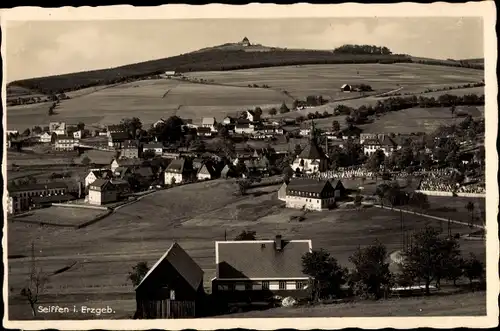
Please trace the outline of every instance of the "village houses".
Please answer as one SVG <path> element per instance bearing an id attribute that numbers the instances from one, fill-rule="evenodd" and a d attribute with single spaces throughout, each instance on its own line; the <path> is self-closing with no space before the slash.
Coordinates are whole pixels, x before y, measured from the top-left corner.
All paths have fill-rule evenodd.
<path id="1" fill-rule="evenodd" d="M 109 130 L 108 132 L 109 134 L 108 139 L 108 145 L 109 147 L 113 147 L 116 149 L 121 149 L 125 141 L 129 140 L 129 136 L 127 132 L 120 131 L 116 132 L 109 133 Z"/>
<path id="2" fill-rule="evenodd" d="M 308 294 L 308 284 L 309 278 L 302 270 L 302 255 L 312 251 L 312 240 L 285 240 L 278 234 L 273 240 L 227 241 L 217 241 L 215 245 L 216 275 L 212 280 L 212 292 L 222 301 L 235 303 L 246 302 L 261 302 L 269 300 L 278 295 L 282 297 L 291 296 L 295 298 L 305 298 Z"/>
<path id="3" fill-rule="evenodd" d="M 182 158 L 172 160 L 165 170 L 164 175 L 164 182 L 166 185 L 177 184 L 181 183 L 187 179 L 187 170 L 185 166 L 187 162 Z"/>
<path id="4" fill-rule="evenodd" d="M 365 139 L 362 144 L 363 146 L 363 151 L 366 156 L 370 156 L 378 150 L 382 150 L 386 157 L 390 156 L 394 151 L 398 149 L 398 146 L 394 140 L 387 135 L 383 135 L 382 138 L 369 139 Z"/>
<path id="5" fill-rule="evenodd" d="M 205 128 L 209 128 L 212 131 L 216 131 L 215 124 L 216 126 L 216 121 L 214 117 L 207 117 L 202 119 L 202 124 L 201 126 Z"/>
<path id="6" fill-rule="evenodd" d="M 53 142 L 52 141 L 52 134 L 51 134 L 48 132 L 43 132 L 39 137 L 39 142 L 41 143 L 45 143 L 45 144 Z"/>

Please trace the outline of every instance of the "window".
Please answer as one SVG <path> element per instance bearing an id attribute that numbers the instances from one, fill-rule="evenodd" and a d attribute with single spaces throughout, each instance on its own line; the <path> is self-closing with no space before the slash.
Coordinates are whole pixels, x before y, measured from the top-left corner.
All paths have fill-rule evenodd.
<path id="1" fill-rule="evenodd" d="M 265 290 L 269 290 L 269 281 L 263 281 L 262 284 L 262 289 Z"/>
<path id="2" fill-rule="evenodd" d="M 279 290 L 286 290 L 286 281 L 279 281 Z"/>
<path id="3" fill-rule="evenodd" d="M 297 290 L 301 290 L 305 288 L 306 284 L 304 281 L 297 281 L 296 284 L 296 288 Z"/>

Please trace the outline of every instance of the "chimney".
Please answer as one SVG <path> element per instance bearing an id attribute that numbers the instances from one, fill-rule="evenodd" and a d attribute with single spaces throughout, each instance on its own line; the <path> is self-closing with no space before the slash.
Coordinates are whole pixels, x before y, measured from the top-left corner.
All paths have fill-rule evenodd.
<path id="1" fill-rule="evenodd" d="M 276 251 L 281 251 L 283 247 L 282 243 L 282 239 L 281 235 L 276 235 L 275 240 L 275 247 Z"/>

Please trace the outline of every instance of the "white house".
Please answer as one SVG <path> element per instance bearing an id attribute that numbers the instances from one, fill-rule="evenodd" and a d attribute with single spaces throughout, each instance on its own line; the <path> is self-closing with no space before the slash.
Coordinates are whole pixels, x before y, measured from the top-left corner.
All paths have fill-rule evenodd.
<path id="1" fill-rule="evenodd" d="M 108 179 L 112 178 L 112 171 L 108 169 L 91 169 L 88 174 L 85 178 L 85 187 L 89 187 L 89 185 L 93 183 L 95 180 L 100 179 Z"/>
<path id="2" fill-rule="evenodd" d="M 118 200 L 118 192 L 110 180 L 106 179 L 97 179 L 89 186 L 89 193 L 86 200 L 89 204 L 94 205 L 102 205 L 114 202 Z"/>
<path id="3" fill-rule="evenodd" d="M 330 182 L 325 180 L 309 179 L 298 178 L 296 179 L 292 179 L 286 188 L 286 193 L 285 200 L 287 208 L 310 210 L 319 211 L 328 209 L 334 205 L 335 201 L 335 191 Z"/>
<path id="4" fill-rule="evenodd" d="M 82 139 L 84 136 L 84 131 L 82 130 L 77 130 L 73 132 L 73 137 L 77 139 Z"/>
<path id="5" fill-rule="evenodd" d="M 172 160 L 170 164 L 167 167 L 164 173 L 164 182 L 166 185 L 177 184 L 181 183 L 186 179 L 185 172 L 185 160 L 182 158 L 178 159 L 176 159 Z"/>
<path id="6" fill-rule="evenodd" d="M 45 132 L 39 136 L 39 141 L 42 143 L 51 143 L 52 141 L 52 135 L 50 133 L 46 132 Z"/>
<path id="7" fill-rule="evenodd" d="M 66 123 L 64 122 L 52 122 L 50 123 L 49 124 L 49 131 L 50 133 L 54 133 L 59 136 L 60 135 L 64 136 L 66 133 L 67 128 L 66 127 Z"/>
<path id="8" fill-rule="evenodd" d="M 62 151 L 70 151 L 74 150 L 77 145 L 78 145 L 79 141 L 78 139 L 68 136 L 59 136 L 55 139 L 54 148 L 55 150 Z"/>
<path id="9" fill-rule="evenodd" d="M 255 129 L 254 125 L 250 124 L 236 124 L 235 127 L 235 133 L 242 134 L 244 133 L 249 134 L 253 134 L 255 130 Z"/>
<path id="10" fill-rule="evenodd" d="M 202 121 L 202 127 L 210 128 L 212 132 L 213 131 L 216 131 L 215 128 L 216 121 L 214 117 L 209 117 L 211 118 L 203 118 Z"/>
<path id="11" fill-rule="evenodd" d="M 388 157 L 396 150 L 399 148 L 395 141 L 388 136 L 384 135 L 382 139 L 365 139 L 363 142 L 363 151 L 366 156 L 370 156 L 378 150 L 383 151 L 385 156 Z"/>
<path id="12" fill-rule="evenodd" d="M 143 145 L 143 152 L 149 151 L 153 151 L 155 154 L 161 156 L 163 152 L 163 149 L 164 147 L 162 143 L 157 142 L 155 143 L 148 143 Z"/>
<path id="13" fill-rule="evenodd" d="M 247 110 L 245 111 L 246 115 L 246 119 L 247 119 L 251 122 L 256 122 L 260 121 L 260 115 L 254 111 L 252 110 Z"/>
<path id="14" fill-rule="evenodd" d="M 222 123 L 225 125 L 232 124 L 236 122 L 236 118 L 235 120 L 234 118 L 230 116 L 226 116 L 223 120 Z"/>
<path id="15" fill-rule="evenodd" d="M 214 171 L 212 167 L 210 165 L 204 164 L 200 169 L 197 174 L 197 179 L 200 180 L 209 180 L 214 178 Z"/>

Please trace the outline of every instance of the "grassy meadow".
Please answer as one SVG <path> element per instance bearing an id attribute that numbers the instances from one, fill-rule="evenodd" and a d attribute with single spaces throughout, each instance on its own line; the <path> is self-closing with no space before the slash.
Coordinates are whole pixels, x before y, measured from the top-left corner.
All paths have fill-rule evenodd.
<path id="1" fill-rule="evenodd" d="M 290 107 L 294 98 L 304 98 L 308 95 L 322 95 L 336 101 L 313 110 L 333 112 L 333 108 L 340 103 L 355 107 L 376 103 L 380 98 L 367 96 L 359 99 L 346 100 L 342 99 L 357 97 L 358 93 L 340 93 L 340 86 L 345 83 L 354 84 L 369 84 L 378 94 L 402 88 L 400 93 L 420 93 L 426 90 L 477 82 L 483 79 L 483 71 L 463 68 L 399 63 L 401 64 L 351 64 L 307 65 L 263 68 L 216 72 L 193 72 L 185 75 L 192 79 L 213 80 L 213 84 L 203 84 L 173 79 L 146 80 L 114 85 L 89 88 L 68 93 L 71 99 L 62 101 L 55 110 L 56 114 L 49 117 L 48 112 L 51 103 L 45 103 L 8 107 L 7 124 L 9 130 L 19 130 L 54 121 L 65 121 L 71 125 L 83 121 L 88 127 L 116 123 L 125 117 L 138 116 L 147 127 L 159 119 L 175 115 L 185 118 L 192 118 L 195 123 L 199 123 L 202 117 L 215 117 L 220 120 L 227 115 L 258 106 L 265 110 L 274 107 L 278 107 L 285 101 Z M 437 95 L 448 93 L 456 94 L 479 93 L 483 88 L 468 89 L 433 92 Z M 310 110 L 304 110 L 276 116 L 296 117 L 307 114 Z M 269 89 L 248 87 L 249 84 L 269 85 Z"/>
<path id="2" fill-rule="evenodd" d="M 38 265 L 47 273 L 69 266 L 69 270 L 50 277 L 47 290 L 42 296 L 41 303 L 46 304 L 89 305 L 93 303 L 101 305 L 110 304 L 116 313 L 112 316 L 101 316 L 96 318 L 127 318 L 133 315 L 135 307 L 133 288 L 126 275 L 137 262 L 146 261 L 151 267 L 175 240 L 179 243 L 205 271 L 204 281 L 207 289 L 215 272 L 214 240 L 224 240 L 224 233 L 231 240 L 243 230 L 255 230 L 259 239 L 272 238 L 279 233 L 286 239 L 312 239 L 314 249 L 325 248 L 343 265 L 349 266 L 348 258 L 357 247 L 370 244 L 376 239 L 387 245 L 389 252 L 400 249 L 400 217 L 398 213 L 377 208 L 366 208 L 359 211 L 341 208 L 331 211 L 306 213 L 304 222 L 297 221 L 292 217 L 302 215 L 302 211 L 284 208 L 284 202 L 278 200 L 276 191 L 280 186 L 263 187 L 250 190 L 247 196 L 238 196 L 236 181 L 218 180 L 187 185 L 153 193 L 135 203 L 125 206 L 99 222 L 79 230 L 35 225 L 9 221 L 7 226 L 9 263 L 9 312 L 12 319 L 31 318 L 28 304 L 18 294 L 27 278 L 31 241 L 35 244 Z M 409 214 L 404 216 L 406 226 L 409 231 L 420 229 L 428 224 L 439 226 L 437 221 Z M 485 255 L 485 242 L 462 240 L 461 245 L 465 252 L 473 251 L 483 260 Z M 453 232 L 467 233 L 471 230 L 466 226 L 454 225 Z M 70 318 L 54 314 L 46 314 L 40 318 Z M 72 318 L 83 318 L 79 315 Z"/>

